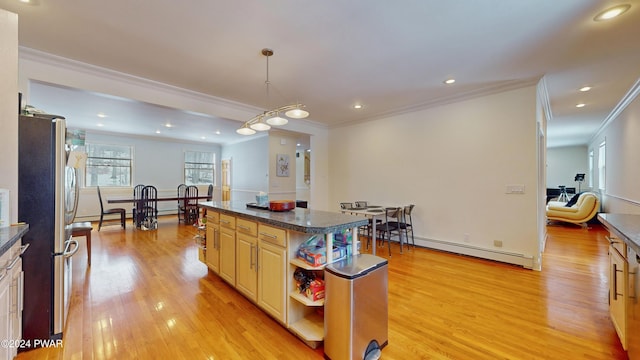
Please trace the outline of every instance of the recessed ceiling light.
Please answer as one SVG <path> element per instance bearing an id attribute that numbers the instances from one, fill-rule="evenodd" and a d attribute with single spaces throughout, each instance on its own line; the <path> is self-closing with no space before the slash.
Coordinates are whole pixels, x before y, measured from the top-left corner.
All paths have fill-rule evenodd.
<path id="1" fill-rule="evenodd" d="M 443 82 L 446 84 L 451 84 L 455 83 L 456 80 L 452 78 L 450 79 L 448 79 Z"/>
<path id="2" fill-rule="evenodd" d="M 632 6 L 628 4 L 624 4 L 622 5 L 615 6 L 613 7 L 605 10 L 596 15 L 593 19 L 595 21 L 604 21 L 609 20 L 618 16 L 622 14 L 628 10 L 628 9 Z"/>
<path id="3" fill-rule="evenodd" d="M 107 115 L 103 113 L 99 113 L 96 115 L 100 118 L 106 118 L 107 116 Z"/>
<path id="4" fill-rule="evenodd" d="M 220 135 L 221 134 L 220 130 L 219 130 L 215 131 L 215 133 L 216 135 Z"/>
<path id="5" fill-rule="evenodd" d="M 299 143 L 297 143 L 296 146 L 299 147 L 302 145 Z"/>
<path id="6" fill-rule="evenodd" d="M 363 106 L 361 104 L 357 104 L 352 107 L 355 109 L 362 109 Z"/>
<path id="7" fill-rule="evenodd" d="M 581 108 L 586 106 L 586 104 L 582 103 L 578 103 L 580 104 L 576 104 L 577 109 L 578 108 Z"/>
<path id="8" fill-rule="evenodd" d="M 99 127 L 103 127 L 105 125 L 101 123 L 97 123 L 98 128 Z"/>
<path id="9" fill-rule="evenodd" d="M 168 123 L 167 124 L 166 122 L 165 127 L 170 128 L 174 127 L 173 126 L 172 124 Z"/>
<path id="10" fill-rule="evenodd" d="M 581 88 L 580 87 L 579 91 L 584 92 L 590 91 L 592 88 L 589 86 L 585 86 Z"/>
<path id="11" fill-rule="evenodd" d="M 205 136 L 201 136 L 201 139 L 204 140 L 207 138 Z"/>
<path id="12" fill-rule="evenodd" d="M 156 130 L 155 132 L 156 134 L 160 134 L 162 132 L 160 130 Z"/>

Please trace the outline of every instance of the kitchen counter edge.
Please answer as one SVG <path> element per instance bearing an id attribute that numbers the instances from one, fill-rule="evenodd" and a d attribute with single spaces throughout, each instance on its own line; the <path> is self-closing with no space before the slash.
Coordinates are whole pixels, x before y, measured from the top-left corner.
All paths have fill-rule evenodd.
<path id="1" fill-rule="evenodd" d="M 199 206 L 206 209 L 210 209 L 221 213 L 244 218 L 286 229 L 304 233 L 321 234 L 336 232 L 367 225 L 368 221 L 366 218 L 352 215 L 346 215 L 341 213 L 297 208 L 293 210 L 284 212 L 275 212 L 264 210 L 247 208 L 245 204 L 210 202 L 200 202 Z"/>
<path id="2" fill-rule="evenodd" d="M 0 255 L 4 254 L 7 251 L 18 241 L 20 240 L 29 229 L 29 224 L 18 224 L 0 228 Z"/>
<path id="3" fill-rule="evenodd" d="M 598 215 L 598 219 L 608 230 L 613 232 L 622 240 L 634 249 L 638 253 L 640 253 L 640 215 L 626 214 L 600 213 Z"/>

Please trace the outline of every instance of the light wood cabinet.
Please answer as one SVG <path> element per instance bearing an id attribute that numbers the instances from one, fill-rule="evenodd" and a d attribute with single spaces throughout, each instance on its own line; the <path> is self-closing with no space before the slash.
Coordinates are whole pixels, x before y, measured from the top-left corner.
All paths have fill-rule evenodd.
<path id="1" fill-rule="evenodd" d="M 625 350 L 627 349 L 627 298 L 629 266 L 626 257 L 626 246 L 621 240 L 611 236 L 609 250 L 609 308 L 610 316 L 622 345 Z"/>
<path id="2" fill-rule="evenodd" d="M 285 230 L 269 226 L 263 224 L 259 224 L 258 229 L 258 245 L 259 249 L 258 264 L 258 305 L 271 315 L 277 320 L 286 325 L 287 313 L 286 309 L 287 305 L 287 283 L 286 279 L 287 271 L 287 239 Z"/>
<path id="3" fill-rule="evenodd" d="M 219 273 L 220 277 L 235 287 L 236 283 L 236 274 L 235 270 L 236 254 L 236 234 L 234 229 L 222 226 L 222 222 L 221 221 L 219 241 L 220 250 L 220 271 Z"/>
<path id="4" fill-rule="evenodd" d="M 257 228 L 257 223 L 243 219 L 237 219 L 236 236 L 237 236 L 236 251 L 236 289 L 242 293 L 253 302 L 257 302 L 258 276 L 258 249 Z"/>
<path id="5" fill-rule="evenodd" d="M 11 278 L 10 274 L 6 269 L 10 256 L 9 251 L 8 251 L 0 257 L 0 282 L 0 340 L 11 340 L 11 313 L 10 315 L 11 295 L 10 289 L 11 285 Z M 11 359 L 11 349 L 7 346 L 0 346 L 0 359 Z"/>
<path id="6" fill-rule="evenodd" d="M 211 211 L 207 212 L 206 233 L 206 244 L 205 263 L 214 273 L 219 274 L 220 272 L 220 237 L 219 214 Z"/>

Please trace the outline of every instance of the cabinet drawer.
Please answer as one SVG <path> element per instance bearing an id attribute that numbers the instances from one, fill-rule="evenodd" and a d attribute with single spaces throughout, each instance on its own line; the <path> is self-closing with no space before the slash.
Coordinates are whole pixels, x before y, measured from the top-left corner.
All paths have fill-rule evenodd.
<path id="1" fill-rule="evenodd" d="M 285 230 L 261 224 L 259 224 L 258 231 L 258 235 L 259 239 L 278 245 L 282 247 L 286 247 L 286 232 Z"/>
<path id="2" fill-rule="evenodd" d="M 220 225 L 227 228 L 231 229 L 235 229 L 236 227 L 236 219 L 234 216 L 230 216 L 225 214 L 220 214 Z"/>
<path id="3" fill-rule="evenodd" d="M 217 212 L 208 211 L 207 214 L 207 222 L 212 223 L 218 224 L 220 220 L 220 214 Z"/>
<path id="4" fill-rule="evenodd" d="M 256 222 L 238 218 L 236 224 L 236 230 L 239 232 L 252 236 L 257 236 L 257 224 Z"/>

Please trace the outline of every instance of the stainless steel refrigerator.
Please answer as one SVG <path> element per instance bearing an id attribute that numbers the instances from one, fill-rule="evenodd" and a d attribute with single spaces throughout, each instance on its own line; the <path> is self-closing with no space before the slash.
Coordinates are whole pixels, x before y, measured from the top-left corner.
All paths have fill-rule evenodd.
<path id="1" fill-rule="evenodd" d="M 30 243 L 30 250 L 23 255 L 24 285 L 23 340 L 32 340 L 26 343 L 35 344 L 34 340 L 61 339 L 67 315 L 71 290 L 72 256 L 78 249 L 78 243 L 72 239 L 69 226 L 73 221 L 77 204 L 77 195 L 78 189 L 75 169 L 66 166 L 67 152 L 65 147 L 66 123 L 64 118 L 56 115 L 19 116 L 19 157 L 18 220 L 29 224 L 30 229 L 22 239 L 23 244 Z"/>

